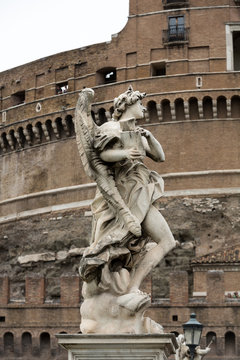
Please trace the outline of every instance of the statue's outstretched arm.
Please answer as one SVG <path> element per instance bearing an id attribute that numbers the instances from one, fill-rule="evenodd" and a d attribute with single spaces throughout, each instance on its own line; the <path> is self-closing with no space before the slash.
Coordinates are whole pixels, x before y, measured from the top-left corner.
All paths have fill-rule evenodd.
<path id="1" fill-rule="evenodd" d="M 109 149 L 105 151 L 101 152 L 100 156 L 103 161 L 108 162 L 116 162 L 121 161 L 127 159 L 133 159 L 131 160 L 137 159 L 142 157 L 142 155 L 140 151 L 136 149 L 132 148 L 128 149 Z"/>

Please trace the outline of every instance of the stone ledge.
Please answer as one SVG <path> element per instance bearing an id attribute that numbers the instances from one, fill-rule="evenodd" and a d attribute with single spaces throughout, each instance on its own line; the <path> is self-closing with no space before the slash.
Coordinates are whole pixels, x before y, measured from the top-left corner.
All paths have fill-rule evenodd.
<path id="1" fill-rule="evenodd" d="M 66 203 L 28 210 L 14 213 L 4 216 L 0 216 L 0 224 L 18 220 L 26 218 L 33 216 L 39 215 L 61 211 L 84 208 L 89 209 L 91 205 L 93 198 L 88 200 L 78 201 L 74 202 Z M 215 188 L 193 189 L 181 190 L 165 191 L 163 198 L 170 198 L 193 197 L 216 196 L 227 196 L 240 195 L 240 187 L 232 187 L 228 188 Z M 88 210 L 85 216 L 90 216 L 90 212 Z"/>
<path id="2" fill-rule="evenodd" d="M 89 359 L 104 360 L 108 358 L 116 360 L 144 359 L 153 360 L 166 360 L 171 355 L 175 353 L 178 346 L 174 334 L 157 334 L 135 335 L 130 334 L 116 335 L 79 335 L 57 334 L 56 336 L 60 345 L 68 351 L 68 358 L 72 360 Z"/>

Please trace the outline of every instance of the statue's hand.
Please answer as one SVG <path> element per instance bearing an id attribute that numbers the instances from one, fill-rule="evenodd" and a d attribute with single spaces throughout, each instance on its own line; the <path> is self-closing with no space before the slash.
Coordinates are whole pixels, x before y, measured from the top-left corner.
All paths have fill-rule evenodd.
<path id="1" fill-rule="evenodd" d="M 142 154 L 139 150 L 132 148 L 128 149 L 125 150 L 126 154 L 126 158 L 129 159 L 133 160 L 142 158 Z"/>
<path id="2" fill-rule="evenodd" d="M 137 130 L 139 131 L 141 135 L 148 139 L 148 138 L 152 137 L 152 134 L 149 130 L 142 128 L 139 127 Z"/>
<path id="3" fill-rule="evenodd" d="M 122 210 L 120 213 L 129 231 L 137 237 L 140 237 L 142 232 L 141 227 L 140 221 L 139 221 L 137 217 L 133 215 L 130 211 Z"/>

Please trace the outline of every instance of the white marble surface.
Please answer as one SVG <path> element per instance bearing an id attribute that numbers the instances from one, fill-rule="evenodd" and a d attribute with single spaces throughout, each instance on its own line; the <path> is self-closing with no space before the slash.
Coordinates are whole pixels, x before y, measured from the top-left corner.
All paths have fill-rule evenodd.
<path id="1" fill-rule="evenodd" d="M 86 174 L 92 178 L 97 184 L 96 195 L 91 207 L 93 216 L 92 237 L 89 245 L 84 252 L 79 267 L 80 276 L 84 282 L 82 290 L 84 301 L 81 307 L 81 331 L 85 334 L 99 333 L 104 334 L 154 334 L 163 332 L 161 325 L 148 318 L 144 317 L 144 311 L 150 303 L 150 295 L 140 291 L 141 284 L 146 277 L 166 255 L 170 251 L 177 245 L 172 233 L 166 221 L 156 207 L 156 201 L 164 194 L 164 182 L 161 176 L 144 164 L 144 158 L 148 157 L 157 162 L 165 162 L 165 156 L 161 145 L 149 130 L 138 126 L 136 120 L 144 118 L 145 109 L 141 101 L 147 94 L 134 91 L 130 85 L 127 91 L 114 98 L 114 107 L 113 118 L 99 126 L 94 122 L 91 116 L 91 104 L 94 98 L 94 90 L 85 88 L 81 91 L 76 106 L 74 121 L 78 149 Z"/>
<path id="2" fill-rule="evenodd" d="M 174 334 L 137 335 L 84 335 L 78 334 L 74 335 L 62 334 L 57 334 L 56 336 L 60 345 L 68 351 L 68 360 L 104 360 L 108 359 L 119 360 L 130 360 L 134 359 L 139 360 L 166 360 L 171 354 L 175 354 L 177 346 L 177 343 Z"/>

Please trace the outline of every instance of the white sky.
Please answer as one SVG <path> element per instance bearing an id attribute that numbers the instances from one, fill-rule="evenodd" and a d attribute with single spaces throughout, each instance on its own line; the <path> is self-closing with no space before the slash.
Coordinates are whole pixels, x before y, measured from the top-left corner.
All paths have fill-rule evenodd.
<path id="1" fill-rule="evenodd" d="M 1 36 L 0 45 L 0 72 L 28 62 L 63 51 L 70 50 L 84 46 L 111 40 L 111 35 L 117 33 L 122 30 L 127 21 L 129 6 L 129 0 L 0 0 L 0 32 Z"/>

